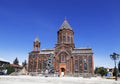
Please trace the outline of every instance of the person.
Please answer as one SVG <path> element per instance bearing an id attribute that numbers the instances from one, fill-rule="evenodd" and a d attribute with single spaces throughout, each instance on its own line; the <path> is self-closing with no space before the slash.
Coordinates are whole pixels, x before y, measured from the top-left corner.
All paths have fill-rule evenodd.
<path id="1" fill-rule="evenodd" d="M 48 70 L 46 68 L 45 73 L 45 77 L 48 77 Z"/>

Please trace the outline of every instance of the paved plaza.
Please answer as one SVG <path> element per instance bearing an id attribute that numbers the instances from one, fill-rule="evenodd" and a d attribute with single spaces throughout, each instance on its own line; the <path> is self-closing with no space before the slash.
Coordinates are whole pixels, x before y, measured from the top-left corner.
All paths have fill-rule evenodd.
<path id="1" fill-rule="evenodd" d="M 117 80 L 119 81 L 116 81 L 112 79 L 105 79 L 98 77 L 94 78 L 96 77 L 91 78 L 87 78 L 75 77 L 40 77 L 32 76 L 34 77 L 30 76 L 0 76 L 0 84 L 120 84 L 120 79 Z"/>

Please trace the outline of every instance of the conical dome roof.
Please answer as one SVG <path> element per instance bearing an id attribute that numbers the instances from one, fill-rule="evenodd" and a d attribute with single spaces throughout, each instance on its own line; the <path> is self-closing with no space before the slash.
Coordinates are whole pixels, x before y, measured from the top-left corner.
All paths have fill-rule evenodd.
<path id="1" fill-rule="evenodd" d="M 59 29 L 68 29 L 72 30 L 72 28 L 69 24 L 67 20 L 65 19 Z"/>

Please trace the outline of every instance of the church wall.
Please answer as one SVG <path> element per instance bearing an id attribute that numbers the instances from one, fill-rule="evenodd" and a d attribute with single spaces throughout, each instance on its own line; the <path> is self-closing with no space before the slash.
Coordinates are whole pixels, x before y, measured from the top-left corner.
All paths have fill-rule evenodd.
<path id="1" fill-rule="evenodd" d="M 57 43 L 55 46 L 55 48 L 51 49 L 40 50 L 40 42 L 38 38 L 35 39 L 33 46 L 33 51 L 29 53 L 28 64 L 28 72 L 45 73 L 46 70 L 50 70 L 48 72 L 52 71 L 53 72 L 54 70 L 54 73 L 58 73 L 58 75 L 60 75 L 62 74 L 66 76 L 87 76 L 91 74 L 94 74 L 94 66 L 93 53 L 91 48 L 75 48 L 74 41 L 74 32 L 68 23 L 67 20 L 65 20 L 62 25 L 57 34 L 58 34 Z"/>
<path id="2" fill-rule="evenodd" d="M 49 56 L 49 54 L 35 54 L 37 55 L 32 54 L 34 55 L 29 55 L 29 60 L 28 64 L 29 62 L 28 67 L 28 71 L 31 72 L 41 72 L 39 73 L 45 72 L 46 68 L 46 62 Z"/>

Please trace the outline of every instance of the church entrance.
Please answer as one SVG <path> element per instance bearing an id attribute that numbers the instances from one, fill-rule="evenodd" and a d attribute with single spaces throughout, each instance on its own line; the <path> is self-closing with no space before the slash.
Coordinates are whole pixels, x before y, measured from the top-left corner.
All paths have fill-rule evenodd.
<path id="1" fill-rule="evenodd" d="M 59 75 L 62 77 L 66 75 L 66 63 L 60 63 L 59 66 Z"/>
<path id="2" fill-rule="evenodd" d="M 65 74 L 65 69 L 63 68 L 61 68 L 61 76 L 63 77 Z"/>

